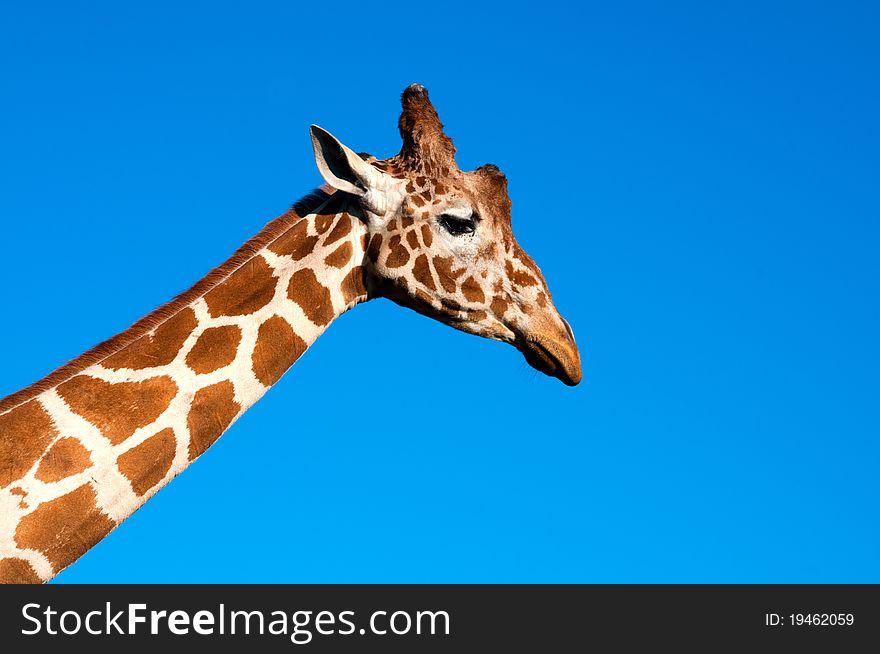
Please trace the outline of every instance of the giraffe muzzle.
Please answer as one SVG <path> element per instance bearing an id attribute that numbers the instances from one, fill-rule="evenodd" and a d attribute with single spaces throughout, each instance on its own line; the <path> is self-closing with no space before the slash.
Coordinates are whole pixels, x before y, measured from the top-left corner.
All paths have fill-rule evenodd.
<path id="1" fill-rule="evenodd" d="M 582 374 L 579 351 L 570 328 L 565 322 L 567 331 L 553 334 L 536 333 L 517 338 L 515 345 L 523 354 L 528 364 L 535 369 L 547 375 L 558 379 L 568 386 L 577 386 L 582 379 Z"/>

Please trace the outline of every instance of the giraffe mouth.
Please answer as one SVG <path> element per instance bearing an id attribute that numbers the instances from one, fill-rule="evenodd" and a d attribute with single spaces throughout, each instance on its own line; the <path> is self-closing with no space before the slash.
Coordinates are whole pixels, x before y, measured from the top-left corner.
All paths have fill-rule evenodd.
<path id="1" fill-rule="evenodd" d="M 568 338 L 561 342 L 542 335 L 532 335 L 516 339 L 515 345 L 523 354 L 528 364 L 533 368 L 547 375 L 558 379 L 568 386 L 575 386 L 580 383 L 582 376 L 579 351 L 573 339 Z"/>

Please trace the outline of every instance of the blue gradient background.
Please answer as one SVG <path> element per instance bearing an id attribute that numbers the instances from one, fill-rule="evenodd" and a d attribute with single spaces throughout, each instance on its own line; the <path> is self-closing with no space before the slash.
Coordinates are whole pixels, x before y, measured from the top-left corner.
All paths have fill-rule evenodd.
<path id="1" fill-rule="evenodd" d="M 877 11 L 865 3 L 752 2 L 721 8 L 697 2 L 556 4 L 344 3 L 299 8 L 296 3 L 152 3 L 140 7 L 90 2 L 88 11 L 36 1 L 0 13 L 0 217 L 3 232 L 0 396 L 19 389 L 184 290 L 320 180 L 311 155 L 307 125 L 318 122 L 354 148 L 386 157 L 398 151 L 398 93 L 414 80 L 426 84 L 457 147 L 462 169 L 493 161 L 509 175 L 517 238 L 543 269 L 583 348 L 585 382 L 573 390 L 531 371 L 514 349 L 457 332 L 382 300 L 360 307 L 336 322 L 289 374 L 199 461 L 57 580 L 69 582 L 880 582 L 878 377 L 880 166 Z"/>

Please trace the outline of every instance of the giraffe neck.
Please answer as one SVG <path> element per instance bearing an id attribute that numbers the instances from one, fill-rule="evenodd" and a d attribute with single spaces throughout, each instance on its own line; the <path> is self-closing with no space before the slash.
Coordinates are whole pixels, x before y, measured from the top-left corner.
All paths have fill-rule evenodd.
<path id="1" fill-rule="evenodd" d="M 366 247 L 366 230 L 361 220 L 345 207 L 345 196 L 319 192 L 268 225 L 227 262 L 173 302 L 29 388 L 0 401 L 0 581 L 46 581 L 81 556 L 212 445 L 222 433 L 272 386 L 338 315 L 367 298 L 362 264 Z"/>

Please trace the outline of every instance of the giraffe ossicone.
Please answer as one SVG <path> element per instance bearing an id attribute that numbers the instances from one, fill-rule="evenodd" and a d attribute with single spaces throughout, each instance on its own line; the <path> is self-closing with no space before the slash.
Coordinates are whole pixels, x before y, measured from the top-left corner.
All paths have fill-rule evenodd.
<path id="1" fill-rule="evenodd" d="M 554 307 L 544 276 L 512 235 L 506 177 L 492 164 L 467 172 L 457 169 L 454 149 L 424 88 L 415 84 L 404 90 L 399 124 L 403 145 L 399 154 L 384 160 L 356 153 L 318 126 L 310 128 L 316 162 L 326 184 L 270 223 L 228 260 L 176 299 L 32 385 L 0 401 L 0 583 L 45 582 L 80 557 L 211 446 L 229 426 L 278 381 L 335 318 L 361 302 L 382 296 L 461 330 L 514 345 L 531 366 L 572 386 L 581 381 L 580 357 L 571 328 Z"/>

